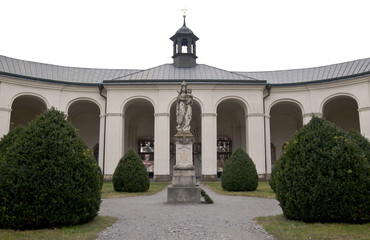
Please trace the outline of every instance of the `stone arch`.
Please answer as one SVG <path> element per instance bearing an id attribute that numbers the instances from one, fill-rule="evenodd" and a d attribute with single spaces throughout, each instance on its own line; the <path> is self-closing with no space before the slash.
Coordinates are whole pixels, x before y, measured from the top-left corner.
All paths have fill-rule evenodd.
<path id="1" fill-rule="evenodd" d="M 154 119 L 155 107 L 152 101 L 145 97 L 136 97 L 132 98 L 125 102 L 122 109 L 124 118 L 123 135 L 123 153 L 127 152 L 130 148 L 137 152 L 145 164 L 150 175 L 153 176 L 154 172 L 154 156 L 155 150 L 154 127 Z"/>
<path id="2" fill-rule="evenodd" d="M 96 160 L 98 161 L 99 151 L 99 144 L 100 122 L 101 108 L 97 102 L 91 99 L 87 98 L 79 98 L 71 101 L 68 105 L 66 111 L 68 114 L 68 118 L 72 123 L 73 126 L 77 129 L 79 134 L 92 152 Z"/>
<path id="3" fill-rule="evenodd" d="M 44 111 L 48 109 L 48 103 L 45 98 L 40 95 L 32 93 L 22 93 L 15 96 L 14 97 L 11 102 L 11 108 L 10 129 L 11 129 L 17 126 L 25 126 L 29 124 L 29 122 L 33 120 L 36 116 L 40 114 Z"/>
<path id="4" fill-rule="evenodd" d="M 306 112 L 305 111 L 304 107 L 302 103 L 294 99 L 288 98 L 284 98 L 276 100 L 270 104 L 268 110 L 267 108 L 267 112 L 271 112 L 271 108 L 275 105 L 281 103 L 291 103 L 297 105 L 300 109 L 302 113 L 302 114 Z"/>
<path id="5" fill-rule="evenodd" d="M 201 139 L 202 139 L 201 132 L 201 121 L 202 107 L 200 103 L 197 98 L 194 98 L 192 109 L 192 113 L 191 128 L 191 132 L 195 138 L 195 142 L 193 145 L 193 163 L 195 167 L 196 177 L 201 177 L 202 172 Z M 172 177 L 173 167 L 176 162 L 176 152 L 175 145 L 173 140 L 173 136 L 177 133 L 176 124 L 177 126 L 176 113 L 176 101 L 172 101 L 170 109 L 170 174 Z"/>
<path id="6" fill-rule="evenodd" d="M 99 109 L 99 112 L 102 113 L 102 107 L 100 103 L 94 99 L 93 98 L 85 97 L 78 97 L 80 98 L 71 99 L 73 100 L 69 101 L 66 107 L 65 112 L 68 113 L 68 108 L 69 110 L 70 106 L 76 102 L 83 101 L 87 102 L 91 102 L 95 104 L 96 104 Z"/>
<path id="7" fill-rule="evenodd" d="M 217 112 L 218 107 L 220 103 L 225 102 L 223 101 L 228 100 L 239 101 L 242 106 L 244 111 L 247 117 L 247 113 L 250 112 L 250 107 L 247 101 L 244 101 L 246 100 L 242 98 L 237 96 L 228 96 L 220 99 L 218 101 L 215 105 L 214 112 Z"/>
<path id="8" fill-rule="evenodd" d="M 270 134 L 271 146 L 273 146 L 271 149 L 271 166 L 273 167 L 274 163 L 279 159 L 282 153 L 285 143 L 293 138 L 295 133 L 299 128 L 303 127 L 303 121 L 302 106 L 296 101 L 289 99 L 283 99 L 272 103 L 269 110 L 270 120 Z"/>
<path id="9" fill-rule="evenodd" d="M 360 132 L 360 128 L 358 106 L 358 101 L 353 95 L 349 94 L 336 94 L 326 98 L 321 105 L 322 109 L 323 117 L 339 126 L 345 130 L 353 129 Z"/>
<path id="10" fill-rule="evenodd" d="M 121 111 L 124 115 L 128 107 L 132 104 L 132 103 L 136 101 L 136 100 L 141 101 L 145 100 L 151 104 L 154 110 L 154 112 L 157 112 L 157 108 L 155 102 L 150 98 L 146 96 L 139 95 L 137 96 L 131 97 L 125 100 L 121 106 Z"/>
<path id="11" fill-rule="evenodd" d="M 240 148 L 246 151 L 247 141 L 247 134 L 246 117 L 248 113 L 248 107 L 245 101 L 239 98 L 233 97 L 224 98 L 217 103 L 216 114 L 217 112 L 217 172 L 220 177 L 224 165 L 234 151 L 238 148 Z"/>

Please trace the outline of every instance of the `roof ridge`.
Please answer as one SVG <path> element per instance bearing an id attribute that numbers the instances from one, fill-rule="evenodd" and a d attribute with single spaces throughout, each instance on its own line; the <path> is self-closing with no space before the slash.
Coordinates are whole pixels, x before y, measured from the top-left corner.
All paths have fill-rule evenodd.
<path id="1" fill-rule="evenodd" d="M 246 77 L 252 80 L 260 80 L 249 76 L 244 75 L 237 72 L 230 71 L 216 67 L 205 64 L 196 64 L 199 65 L 203 65 L 208 67 L 211 68 L 227 72 L 233 74 L 237 75 L 241 77 Z"/>
<path id="2" fill-rule="evenodd" d="M 130 76 L 135 74 L 139 74 L 139 73 L 155 69 L 156 68 L 167 65 L 172 65 L 168 63 L 165 64 L 162 64 L 157 66 L 146 69 L 140 70 L 135 71 L 137 72 L 133 72 L 129 74 L 117 77 L 118 78 L 110 79 L 113 80 L 119 80 L 121 78 Z"/>

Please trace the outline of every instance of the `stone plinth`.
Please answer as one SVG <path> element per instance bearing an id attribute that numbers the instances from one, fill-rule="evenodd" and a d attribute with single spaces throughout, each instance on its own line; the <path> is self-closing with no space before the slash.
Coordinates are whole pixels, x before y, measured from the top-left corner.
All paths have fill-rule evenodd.
<path id="1" fill-rule="evenodd" d="M 192 146 L 194 139 L 191 133 L 185 132 L 187 133 L 180 133 L 176 134 L 174 138 L 176 145 L 176 164 L 174 167 L 173 171 L 172 186 L 168 187 L 167 196 L 167 203 L 201 203 L 201 191 L 200 187 L 196 186 L 196 182 L 195 169 L 192 158 L 193 154 Z"/>
<path id="2" fill-rule="evenodd" d="M 183 204 L 196 203 L 201 203 L 201 191 L 200 187 L 169 187 L 167 193 L 167 202 L 170 203 L 179 203 Z"/>

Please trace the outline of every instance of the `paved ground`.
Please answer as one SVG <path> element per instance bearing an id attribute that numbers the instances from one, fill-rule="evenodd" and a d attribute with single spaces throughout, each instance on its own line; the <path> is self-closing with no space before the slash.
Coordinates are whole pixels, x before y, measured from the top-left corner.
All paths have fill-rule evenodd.
<path id="1" fill-rule="evenodd" d="M 151 239 L 155 240 L 160 239 L 176 240 L 189 239 L 210 239 L 214 240 L 223 239 L 230 239 L 234 240 L 243 239 L 254 240 L 275 239 L 266 233 L 260 226 L 255 224 L 252 219 L 257 216 L 264 216 L 281 214 L 282 212 L 276 200 L 272 199 L 241 197 L 218 195 L 206 187 L 202 186 L 215 203 L 211 204 L 179 205 L 167 204 L 167 189 L 160 192 L 155 195 L 147 197 L 136 197 L 109 199 L 104 199 L 101 205 L 100 215 L 105 216 L 107 215 L 117 217 L 118 221 L 111 227 L 99 234 L 99 240 L 112 239 Z"/>

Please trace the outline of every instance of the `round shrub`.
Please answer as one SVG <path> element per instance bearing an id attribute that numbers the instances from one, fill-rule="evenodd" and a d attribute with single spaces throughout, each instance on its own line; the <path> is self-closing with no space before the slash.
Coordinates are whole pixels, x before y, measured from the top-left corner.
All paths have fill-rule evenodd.
<path id="1" fill-rule="evenodd" d="M 311 121 L 297 132 L 293 140 L 289 142 L 281 158 L 275 176 L 275 189 L 276 195 L 285 216 L 290 219 L 311 222 L 366 222 L 370 220 L 370 169 L 368 157 L 370 146 L 368 141 L 358 134 L 346 132 L 332 123 L 314 116 Z"/>
<path id="2" fill-rule="evenodd" d="M 273 191 L 275 192 L 275 186 L 276 174 L 277 170 L 279 167 L 281 161 L 277 161 L 272 169 L 270 178 L 269 183 L 270 186 Z"/>
<path id="3" fill-rule="evenodd" d="M 25 229 L 35 229 L 68 226 L 84 223 L 93 219 L 98 213 L 101 201 L 100 193 L 102 185 L 102 174 L 91 153 L 70 122 L 65 121 L 65 115 L 54 109 L 46 111 L 21 130 L 12 131 L 2 139 L 1 144 L 7 145 L 6 150 L 1 153 L 0 170 L 0 228 Z M 14 140 L 11 144 L 9 138 Z"/>
<path id="4" fill-rule="evenodd" d="M 114 172 L 113 177 L 113 184 L 115 191 L 124 192 L 144 192 L 148 190 L 150 185 L 149 175 L 142 161 L 136 152 L 131 149 L 129 149 L 127 153 L 121 158 Z"/>
<path id="5" fill-rule="evenodd" d="M 253 191 L 257 189 L 258 183 L 258 176 L 255 165 L 247 153 L 242 150 L 243 149 L 238 148 L 232 155 L 225 165 L 221 177 L 221 185 L 224 190 L 231 191 Z"/>
<path id="6" fill-rule="evenodd" d="M 19 126 L 9 131 L 8 134 L 4 135 L 0 140 L 0 157 L 1 159 L 1 155 L 5 153 L 10 147 L 16 139 L 22 132 L 24 129 L 24 127 L 23 126 Z"/>

